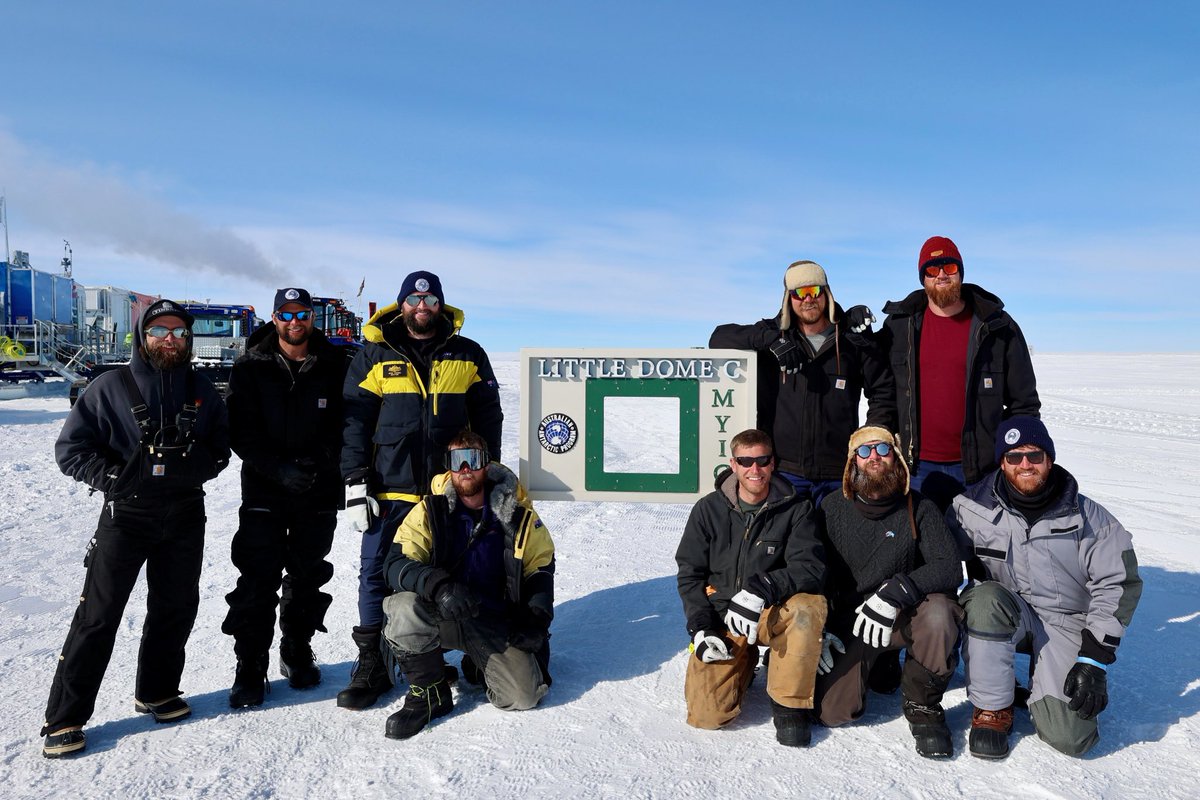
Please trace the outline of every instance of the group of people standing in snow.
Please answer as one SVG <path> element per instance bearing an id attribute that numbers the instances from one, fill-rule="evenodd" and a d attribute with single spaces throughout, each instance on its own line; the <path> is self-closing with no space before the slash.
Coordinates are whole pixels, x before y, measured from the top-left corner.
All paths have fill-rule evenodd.
<path id="1" fill-rule="evenodd" d="M 303 287 L 279 289 L 270 321 L 249 337 L 246 353 L 233 365 L 226 402 L 191 364 L 192 316 L 176 302 L 158 301 L 144 313 L 130 366 L 99 375 L 70 412 L 55 448 L 61 470 L 105 495 L 104 511 L 85 560 L 86 582 L 55 672 L 43 730 L 43 756 L 54 758 L 79 754 L 128 597 L 144 563 L 148 594 L 135 689 L 135 709 L 165 724 L 182 720 L 192 712 L 180 689 L 185 645 L 196 616 L 205 519 L 202 486 L 228 464 L 231 449 L 242 458 L 242 501 L 231 556 L 239 574 L 221 630 L 233 637 L 236 666 L 228 703 L 233 709 L 260 706 L 269 690 L 268 669 L 278 610 L 280 671 L 294 689 L 309 689 L 322 681 L 311 643 L 333 598 L 322 589 L 334 574 L 328 556 L 340 508 L 363 537 L 359 573 L 359 623 L 351 633 L 358 655 L 348 687 L 337 694 L 338 707 L 364 710 L 393 687 L 400 669 L 409 685 L 401 709 L 386 719 L 386 736 L 405 739 L 454 707 L 450 687 L 459 673 L 442 659 L 445 649 L 462 650 L 462 677 L 483 688 L 492 704 L 503 709 L 532 709 L 547 692 L 555 559 L 552 540 L 514 474 L 500 463 L 502 413 L 495 376 L 483 348 L 460 334 L 464 314 L 446 303 L 439 276 L 421 270 L 406 276 L 396 302 L 378 311 L 364 327 L 365 345 L 351 357 L 314 326 L 312 297 Z"/>
<path id="2" fill-rule="evenodd" d="M 919 753 L 944 758 L 954 751 L 941 702 L 962 650 L 972 714 L 970 750 L 987 759 L 1006 756 L 1015 706 L 1028 706 L 1038 735 L 1065 753 L 1083 754 L 1098 740 L 1096 717 L 1107 702 L 1106 675 L 1142 588 L 1129 534 L 1056 464 L 1054 444 L 1042 422 L 1029 348 L 998 298 L 963 280 L 963 261 L 952 240 L 935 236 L 922 247 L 917 269 L 923 288 L 888 306 L 881 330 L 866 306 L 839 307 L 821 266 L 806 260 L 788 266 L 780 314 L 753 325 L 720 325 L 709 344 L 760 352 L 758 427 L 732 439 L 729 467 L 692 511 L 677 552 L 679 588 L 691 643 L 685 686 L 688 723 L 717 729 L 735 718 L 762 656 L 777 738 L 784 745 L 808 746 L 813 722 L 835 727 L 862 716 L 869 689 L 900 692 Z M 240 455 L 242 500 L 231 556 L 239 574 L 221 630 L 233 638 L 236 667 L 228 704 L 240 709 L 264 704 L 278 608 L 279 670 L 296 690 L 317 686 L 322 675 L 310 644 L 331 602 L 329 555 L 339 509 L 362 536 L 354 669 L 336 704 L 355 711 L 372 706 L 404 676 L 408 693 L 384 726 L 388 738 L 407 739 L 453 708 L 451 685 L 461 678 L 480 686 L 498 709 L 532 709 L 548 691 L 555 558 L 553 542 L 513 472 L 501 464 L 501 410 L 497 383 L 484 349 L 460 333 L 464 314 L 447 303 L 438 275 L 420 270 L 405 277 L 397 299 L 364 325 L 365 346 L 351 357 L 314 328 L 312 297 L 299 286 L 277 291 L 270 323 L 256 331 L 231 373 L 227 403 L 190 364 L 192 317 L 179 304 L 159 300 L 142 315 L 130 366 L 98 376 L 72 409 L 55 448 L 61 470 L 106 497 L 88 552 L 84 588 L 55 672 L 42 733 L 46 758 L 79 754 L 126 603 L 144 563 L 149 597 L 135 685 L 135 709 L 167 724 L 192 713 L 180 690 L 186 642 L 196 616 L 204 534 L 203 484 Z M 1014 652 L 1031 652 L 1032 685 L 1016 695 Z M 457 669 L 443 660 L 446 649 L 464 652 Z M 867 425 L 859 427 L 858 401 L 868 397 Z"/>
<path id="3" fill-rule="evenodd" d="M 931 237 L 917 259 L 921 289 L 884 307 L 887 317 L 878 333 L 865 305 L 844 310 L 834 300 L 825 271 L 812 261 L 796 261 L 785 271 L 781 312 L 752 325 L 722 325 L 713 332 L 709 346 L 751 349 L 760 352 L 758 428 L 741 432 L 730 441 L 729 469 L 717 475 L 715 491 L 695 505 L 676 554 L 678 583 L 692 645 L 685 686 L 689 725 L 717 729 L 736 717 L 762 655 L 777 741 L 787 746 L 809 746 L 813 722 L 834 728 L 862 716 L 869 690 L 902 693 L 902 711 L 922 757 L 950 757 L 954 746 L 941 701 L 962 654 L 967 693 L 972 709 L 968 747 L 973 756 L 998 760 L 1008 755 L 1015 708 L 1027 708 L 1038 736 L 1059 751 L 1079 757 L 1099 741 L 1097 717 L 1108 704 L 1107 675 L 1143 589 L 1130 535 L 1102 506 L 1081 494 L 1075 478 L 1056 462 L 1055 444 L 1042 420 L 1030 353 L 1020 329 L 996 296 L 963 281 L 963 258 L 950 238 Z M 1021 688 L 1014 665 L 1016 652 L 1030 654 L 1029 686 Z M 868 402 L 866 425 L 859 428 L 858 405 L 864 393 Z"/>

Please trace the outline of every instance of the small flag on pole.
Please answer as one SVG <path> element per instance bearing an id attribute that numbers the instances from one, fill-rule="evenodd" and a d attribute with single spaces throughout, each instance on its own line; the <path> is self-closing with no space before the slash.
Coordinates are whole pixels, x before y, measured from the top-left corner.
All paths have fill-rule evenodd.
<path id="1" fill-rule="evenodd" d="M 361 298 L 361 296 L 365 287 L 365 275 L 362 280 L 356 297 Z"/>

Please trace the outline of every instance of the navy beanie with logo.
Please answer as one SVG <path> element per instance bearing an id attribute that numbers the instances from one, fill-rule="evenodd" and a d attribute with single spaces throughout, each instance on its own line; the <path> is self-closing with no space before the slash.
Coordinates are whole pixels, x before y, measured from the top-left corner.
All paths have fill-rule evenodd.
<path id="1" fill-rule="evenodd" d="M 1056 458 L 1054 444 L 1045 425 L 1040 419 L 1026 416 L 1018 416 L 1003 421 L 998 428 L 995 446 L 995 459 L 998 463 L 1007 451 L 1026 445 L 1034 445 L 1045 451 L 1052 461 Z"/>
<path id="2" fill-rule="evenodd" d="M 437 297 L 441 304 L 445 306 L 445 299 L 440 281 L 437 275 L 427 271 L 417 271 L 410 274 L 405 278 L 397 298 L 397 303 L 403 303 L 406 297 L 415 292 L 429 293 Z"/>

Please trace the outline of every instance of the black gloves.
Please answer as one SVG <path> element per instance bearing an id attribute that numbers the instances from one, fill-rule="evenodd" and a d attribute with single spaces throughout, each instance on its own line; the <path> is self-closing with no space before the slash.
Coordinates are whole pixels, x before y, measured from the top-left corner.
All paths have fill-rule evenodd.
<path id="1" fill-rule="evenodd" d="M 789 338 L 779 338 L 768 347 L 777 360 L 781 371 L 786 374 L 793 374 L 801 370 L 804 362 L 803 351 L 798 342 Z"/>
<path id="2" fill-rule="evenodd" d="M 463 584 L 451 581 L 446 581 L 437 588 L 433 598 L 439 613 L 443 619 L 452 620 L 461 620 L 474 617 L 478 614 L 478 602 L 468 588 Z"/>
<path id="3" fill-rule="evenodd" d="M 877 321 L 869 308 L 864 305 L 855 305 L 845 312 L 845 321 L 848 328 L 849 332 L 857 334 L 865 334 L 870 335 L 872 332 L 871 325 Z"/>
<path id="4" fill-rule="evenodd" d="M 308 491 L 314 486 L 316 479 L 316 472 L 310 467 L 306 467 L 294 460 L 280 464 L 275 474 L 275 479 L 289 494 L 301 494 Z"/>
<path id="5" fill-rule="evenodd" d="M 1070 699 L 1069 708 L 1077 713 L 1081 719 L 1088 720 L 1095 717 L 1106 708 L 1108 700 L 1106 672 L 1102 667 L 1080 661 L 1073 665 L 1066 677 L 1063 691 Z"/>
<path id="6" fill-rule="evenodd" d="M 528 607 L 525 614 L 514 620 L 510 628 L 509 639 L 509 644 L 518 649 L 528 653 L 537 653 L 546 642 L 550 620 L 540 608 Z"/>

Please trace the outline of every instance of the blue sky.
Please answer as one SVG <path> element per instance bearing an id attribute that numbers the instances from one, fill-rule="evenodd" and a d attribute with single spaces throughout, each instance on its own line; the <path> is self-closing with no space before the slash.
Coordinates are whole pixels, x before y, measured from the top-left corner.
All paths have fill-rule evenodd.
<path id="1" fill-rule="evenodd" d="M 277 285 L 299 283 L 319 293 L 352 297 L 365 277 L 364 301 L 391 302 L 405 273 L 424 268 L 440 273 L 449 302 L 466 310 L 465 332 L 496 353 L 528 347 L 702 346 L 717 323 L 756 320 L 777 311 L 784 267 L 799 257 L 822 263 L 838 301 L 875 308 L 916 288 L 916 252 L 930 234 L 952 236 L 964 255 L 966 278 L 1001 296 L 1037 351 L 1200 350 L 1195 301 L 1200 281 L 1200 7 L 1183 3 L 1012 3 L 982 11 L 959 4 L 638 2 L 364 3 L 242 2 L 11 4 L 5 11 L 5 57 L 0 98 L 0 185 L 8 196 L 10 248 L 30 251 L 34 266 L 52 271 L 70 239 L 77 281 L 266 308 Z"/>

